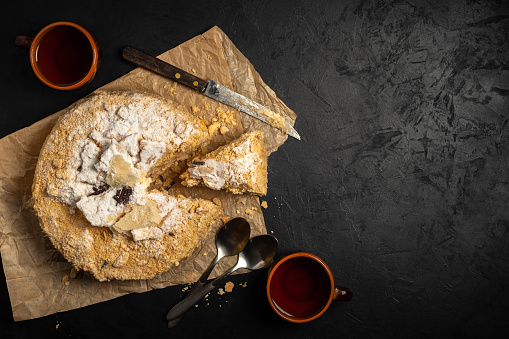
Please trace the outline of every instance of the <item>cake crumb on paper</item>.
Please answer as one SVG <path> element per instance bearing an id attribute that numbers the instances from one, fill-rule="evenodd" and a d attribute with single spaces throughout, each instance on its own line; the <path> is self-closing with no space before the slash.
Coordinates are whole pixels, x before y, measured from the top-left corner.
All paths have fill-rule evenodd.
<path id="1" fill-rule="evenodd" d="M 67 275 L 64 275 L 61 279 L 62 283 L 66 285 L 69 285 L 69 275 L 65 274 Z"/>
<path id="2" fill-rule="evenodd" d="M 220 128 L 220 125 L 216 122 L 214 122 L 208 127 L 208 131 L 210 135 L 213 135 L 217 133 L 217 132 Z"/>
<path id="3" fill-rule="evenodd" d="M 223 125 L 223 126 L 220 127 L 220 132 L 223 136 L 225 134 L 229 131 L 229 127 L 228 129 L 227 127 Z"/>
<path id="4" fill-rule="evenodd" d="M 223 288 L 219 288 L 218 292 L 216 292 L 220 295 L 224 295 L 225 293 L 224 289 Z"/>
<path id="5" fill-rule="evenodd" d="M 239 283 L 239 285 L 243 288 L 247 287 L 247 281 L 243 283 Z"/>
<path id="6" fill-rule="evenodd" d="M 169 95 L 173 96 L 175 93 L 175 91 L 177 87 L 177 82 L 173 82 L 172 86 L 169 86 L 165 85 L 164 88 L 168 90 Z"/>
<path id="7" fill-rule="evenodd" d="M 262 207 L 266 209 L 267 207 L 268 209 L 268 206 L 267 201 L 262 201 L 261 206 Z"/>

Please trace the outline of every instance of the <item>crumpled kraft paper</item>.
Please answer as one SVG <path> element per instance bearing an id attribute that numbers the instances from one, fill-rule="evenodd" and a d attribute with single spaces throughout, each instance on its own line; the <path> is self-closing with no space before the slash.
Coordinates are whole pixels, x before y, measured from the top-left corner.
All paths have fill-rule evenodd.
<path id="1" fill-rule="evenodd" d="M 178 266 L 150 280 L 99 282 L 80 271 L 76 277 L 70 278 L 71 266 L 53 247 L 48 238 L 43 234 L 31 204 L 31 187 L 38 154 L 45 139 L 60 116 L 68 110 L 64 109 L 28 127 L 14 133 L 0 140 L 0 248 L 13 314 L 14 321 L 26 320 L 102 302 L 133 292 L 138 293 L 174 285 L 195 282 L 215 256 L 214 231 L 206 241 L 204 247 L 196 250 L 192 256 Z M 268 107 L 282 116 L 293 125 L 296 114 L 286 106 L 264 82 L 251 64 L 217 26 L 206 32 L 160 55 L 161 59 L 205 79 L 212 79 Z M 187 88 L 144 69 L 137 68 L 124 76 L 104 86 L 98 90 L 135 90 L 155 93 L 179 103 L 182 107 L 210 122 L 216 115 L 216 109 L 231 110 L 228 106 L 218 103 Z M 181 187 L 181 194 L 206 198 L 218 197 L 221 201 L 227 219 L 242 215 L 251 223 L 251 236 L 267 233 L 258 197 L 244 195 L 238 195 L 201 188 L 195 189 Z M 237 137 L 245 130 L 264 130 L 268 152 L 274 152 L 288 137 L 266 124 L 236 111 L 238 121 L 243 123 L 232 127 L 226 135 L 217 139 L 218 144 Z M 211 276 L 216 276 L 233 264 L 232 260 L 222 260 Z"/>

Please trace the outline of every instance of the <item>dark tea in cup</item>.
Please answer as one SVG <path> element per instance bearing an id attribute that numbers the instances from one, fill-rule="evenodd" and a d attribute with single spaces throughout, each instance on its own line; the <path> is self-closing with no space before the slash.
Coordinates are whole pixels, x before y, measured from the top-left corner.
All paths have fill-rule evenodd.
<path id="1" fill-rule="evenodd" d="M 327 265 L 318 257 L 312 254 L 304 252 L 298 252 L 282 258 L 272 267 L 267 283 L 267 294 L 269 302 L 274 311 L 281 317 L 286 320 L 299 323 L 310 321 L 322 315 L 329 306 L 333 300 L 349 301 L 352 296 L 352 291 L 346 288 L 334 285 L 334 280 L 331 272 Z"/>
<path id="2" fill-rule="evenodd" d="M 93 52 L 91 44 L 85 35 L 79 30 L 73 26 L 61 25 L 50 30 L 41 40 L 38 48 L 36 52 L 36 58 L 39 69 L 43 76 L 53 83 L 63 86 L 76 83 L 83 79 L 91 68 L 93 59 Z"/>
<path id="3" fill-rule="evenodd" d="M 37 34 L 35 38 L 20 36 L 16 37 L 16 45 L 30 49 L 30 59 L 31 65 L 36 75 L 42 82 L 51 87 L 64 90 L 80 88 L 90 82 L 94 77 L 97 70 L 100 55 L 98 45 L 96 41 L 90 33 L 82 27 L 74 23 L 68 22 L 58 22 L 47 26 Z"/>

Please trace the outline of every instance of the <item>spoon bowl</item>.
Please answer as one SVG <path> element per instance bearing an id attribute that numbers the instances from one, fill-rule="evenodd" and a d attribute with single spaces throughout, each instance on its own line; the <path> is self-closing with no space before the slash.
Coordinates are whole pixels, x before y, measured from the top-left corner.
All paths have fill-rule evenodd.
<path id="1" fill-rule="evenodd" d="M 239 258 L 236 265 L 230 270 L 232 272 L 238 269 L 243 268 L 251 270 L 255 270 L 263 268 L 269 265 L 272 261 L 277 251 L 278 245 L 277 240 L 275 237 L 268 235 L 260 235 L 262 236 L 253 237 L 246 246 L 239 254 Z"/>
<path id="2" fill-rule="evenodd" d="M 211 264 L 208 268 L 202 275 L 198 281 L 201 284 L 205 283 L 213 268 L 221 258 L 228 256 L 236 255 L 243 250 L 250 238 L 250 224 L 243 218 L 238 217 L 230 220 L 222 227 L 221 227 L 216 236 L 216 244 L 217 252 L 216 256 Z"/>

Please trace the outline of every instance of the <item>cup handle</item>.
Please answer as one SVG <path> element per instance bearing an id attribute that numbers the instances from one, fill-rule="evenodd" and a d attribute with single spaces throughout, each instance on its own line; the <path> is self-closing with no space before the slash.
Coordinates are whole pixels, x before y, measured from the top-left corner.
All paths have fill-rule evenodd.
<path id="1" fill-rule="evenodd" d="M 32 43 L 34 39 L 31 37 L 25 36 L 19 35 L 21 36 L 16 36 L 15 43 L 16 46 L 26 49 L 30 49 Z"/>
<path id="2" fill-rule="evenodd" d="M 352 299 L 353 293 L 349 288 L 347 288 L 339 286 L 335 286 L 334 289 L 333 300 L 345 301 L 349 301 Z"/>

